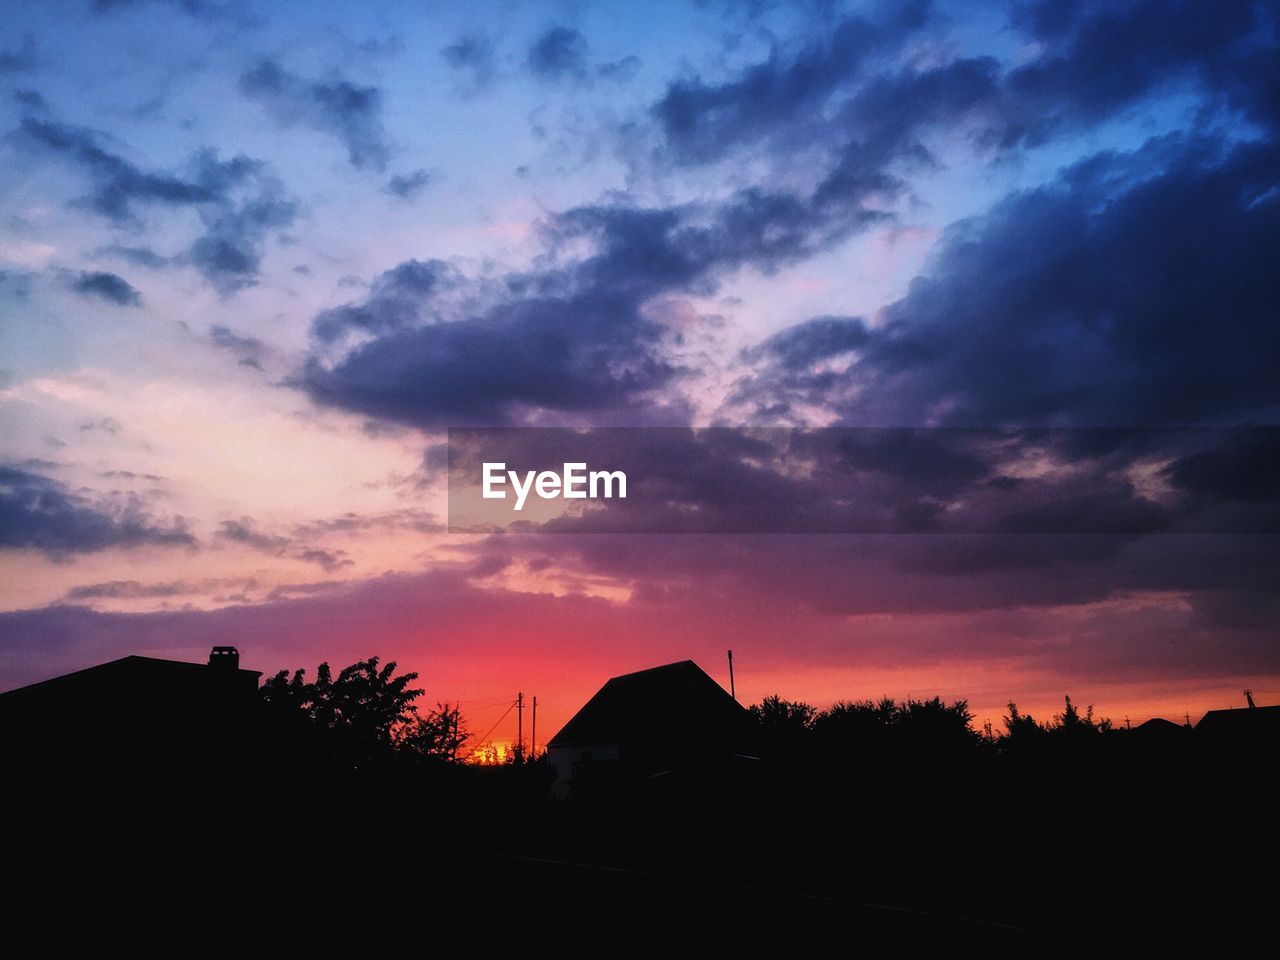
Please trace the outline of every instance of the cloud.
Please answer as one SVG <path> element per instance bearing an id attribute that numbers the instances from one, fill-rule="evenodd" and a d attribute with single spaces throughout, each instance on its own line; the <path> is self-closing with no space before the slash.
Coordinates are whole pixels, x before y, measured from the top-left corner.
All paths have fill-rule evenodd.
<path id="1" fill-rule="evenodd" d="M 680 398 L 658 394 L 682 374 L 681 367 L 664 356 L 669 329 L 644 314 L 643 307 L 653 296 L 678 289 L 710 293 L 724 274 L 747 265 L 768 272 L 811 255 L 891 215 L 872 206 L 879 191 L 804 196 L 746 188 L 718 204 L 644 208 L 620 202 L 574 208 L 548 218 L 542 233 L 552 251 L 585 242 L 594 252 L 575 261 L 504 278 L 505 296 L 493 305 L 459 317 L 434 309 L 438 270 L 424 276 L 422 266 L 406 262 L 421 289 L 405 289 L 391 271 L 378 280 L 368 300 L 319 314 L 312 327 L 320 346 L 331 344 L 346 332 L 357 330 L 375 334 L 332 364 L 317 350 L 307 361 L 300 380 L 315 400 L 375 417 L 426 427 L 516 423 L 578 418 L 594 423 L 681 423 L 690 413 Z"/>
<path id="2" fill-rule="evenodd" d="M 45 99 L 38 91 L 29 89 L 23 89 L 14 91 L 14 97 L 16 101 L 26 108 L 33 111 L 43 111 L 47 109 L 48 105 Z"/>
<path id="3" fill-rule="evenodd" d="M 596 69 L 596 73 L 600 78 L 620 83 L 624 83 L 634 78 L 641 68 L 641 62 L 638 57 L 631 55 L 614 62 L 600 64 Z"/>
<path id="4" fill-rule="evenodd" d="M 134 265 L 154 270 L 159 269 L 172 263 L 172 258 L 163 256 L 146 247 L 134 247 L 116 244 L 112 244 L 97 250 L 95 255 L 114 257 L 118 258 Z"/>
<path id="5" fill-rule="evenodd" d="M 15 49 L 0 50 L 0 73 L 17 73 L 28 72 L 34 69 L 38 62 L 34 37 L 29 33 L 25 33 L 22 38 L 21 45 Z"/>
<path id="6" fill-rule="evenodd" d="M 132 285 L 114 273 L 99 272 L 82 272 L 71 282 L 71 288 L 78 293 L 90 297 L 101 299 L 119 306 L 141 306 L 141 295 Z"/>
<path id="7" fill-rule="evenodd" d="M 525 62 L 531 73 L 540 79 L 551 82 L 569 81 L 584 82 L 588 75 L 587 55 L 588 45 L 585 37 L 577 30 L 561 26 L 549 28 L 530 45 Z"/>
<path id="8" fill-rule="evenodd" d="M 26 117 L 19 128 L 19 142 L 63 157 L 84 171 L 95 187 L 83 204 L 119 226 L 137 223 L 139 207 L 192 208 L 198 212 L 204 231 L 181 257 L 163 259 L 149 250 L 114 246 L 106 249 L 136 262 L 153 267 L 175 262 L 193 265 L 208 281 L 225 294 L 257 283 L 266 237 L 296 220 L 298 207 L 263 163 L 240 154 L 224 161 L 211 149 L 198 150 L 188 161 L 186 175 L 146 170 L 100 145 L 102 137 L 90 129 Z"/>
<path id="9" fill-rule="evenodd" d="M 442 48 L 440 52 L 443 59 L 464 80 L 463 93 L 474 94 L 483 91 L 491 85 L 496 75 L 495 47 L 492 40 L 483 33 L 466 33 L 453 43 Z"/>
<path id="10" fill-rule="evenodd" d="M 77 428 L 82 432 L 99 431 L 114 435 L 119 434 L 123 428 L 120 422 L 116 419 L 112 417 L 105 417 L 95 420 L 86 420 L 81 422 Z"/>
<path id="11" fill-rule="evenodd" d="M 1104 154 L 1067 169 L 1054 183 L 1004 199 L 988 214 L 949 229 L 926 274 L 915 280 L 907 296 L 883 309 L 877 328 L 823 318 L 788 329 L 757 348 L 766 361 L 738 384 L 733 400 L 760 416 L 785 421 L 806 406 L 821 405 L 847 423 L 1029 424 L 1150 426 L 1273 420 L 1280 409 L 1280 386 L 1273 375 L 1273 359 L 1280 355 L 1280 330 L 1272 320 L 1280 283 L 1261 252 L 1280 247 L 1280 146 L 1263 141 L 1229 147 L 1214 140 L 1169 136 L 1130 154 Z M 802 366 L 848 350 L 853 358 L 845 367 Z"/>
<path id="12" fill-rule="evenodd" d="M 293 538 L 267 533 L 258 529 L 251 518 L 245 517 L 238 520 L 220 522 L 216 537 L 224 541 L 245 546 L 252 549 L 278 557 L 287 557 L 304 562 L 316 564 L 329 573 L 354 565 L 354 561 L 350 560 L 346 551 L 341 549 L 329 549 L 306 545 L 296 546 Z"/>
<path id="13" fill-rule="evenodd" d="M 281 553 L 289 544 L 289 540 L 284 537 L 266 534 L 255 529 L 252 521 L 248 517 L 233 521 L 222 521 L 216 534 L 218 538 L 251 547 L 257 550 L 272 553 Z"/>
<path id="14" fill-rule="evenodd" d="M 404 329 L 420 319 L 430 307 L 433 296 L 454 282 L 452 269 L 445 262 L 438 260 L 422 261 L 408 260 L 375 278 L 365 302 L 349 304 L 322 312 L 312 321 L 311 334 L 323 343 L 332 343 L 350 332 L 369 334 L 384 334 Z"/>
<path id="15" fill-rule="evenodd" d="M 436 309 L 435 294 L 382 295 L 323 314 L 312 325 L 321 349 L 354 330 L 368 335 L 343 355 L 317 348 L 298 381 L 320 402 L 415 426 L 521 423 L 670 423 L 689 412 L 677 389 L 686 376 L 668 328 L 645 317 L 643 305 L 657 296 L 711 293 L 732 272 L 748 266 L 765 273 L 802 261 L 873 226 L 895 222 L 900 205 L 911 198 L 909 173 L 939 164 L 928 145 L 935 131 L 960 131 L 975 142 L 1014 144 L 1028 138 L 1017 130 L 1029 114 L 1051 115 L 1047 101 L 1032 101 L 1002 64 L 990 57 L 914 58 L 906 67 L 892 63 L 931 21 L 926 4 L 900 8 L 877 20 L 846 18 L 827 37 L 786 53 L 777 47 L 768 59 L 717 85 L 692 78 L 674 83 L 653 110 L 669 161 L 697 165 L 764 144 L 793 172 L 764 186 L 744 186 L 715 201 L 644 208 L 623 195 L 550 215 L 541 230 L 550 254 L 533 271 L 504 278 L 507 294 L 462 315 Z M 822 406 L 857 423 L 993 422 L 1038 416 L 1014 383 L 1046 375 L 1039 357 L 1016 354 L 1021 334 L 1040 327 L 1013 323 L 1021 307 L 961 282 L 1014 269 L 1045 245 L 1060 245 L 1051 216 L 1036 208 L 1058 203 L 1081 270 L 1090 270 L 1092 208 L 1164 166 L 1177 146 L 1167 142 L 1137 159 L 1083 163 L 1058 188 L 1008 202 L 990 217 L 1007 225 L 1008 247 L 987 263 L 961 236 L 975 224 L 954 228 L 941 259 L 969 257 L 965 272 L 946 265 L 954 287 L 952 300 L 925 301 L 929 279 L 884 314 L 900 322 L 875 332 L 830 318 L 781 335 L 753 357 L 770 356 L 756 378 L 744 380 L 726 411 L 785 423 L 807 405 Z M 531 48 L 531 68 L 562 79 L 585 76 L 585 41 L 574 31 L 555 27 Z M 1049 330 L 1065 323 L 1054 303 L 1101 288 L 1084 284 L 1072 289 L 1047 277 L 1027 303 Z M 1088 385 L 1057 385 L 1095 398 L 1098 410 L 1121 383 L 1136 397 L 1144 384 L 1117 368 L 1097 393 Z M 940 397 L 922 359 L 932 351 L 953 371 Z M 1081 26 L 1061 56 L 1086 59 L 1097 37 Z M 982 409 L 964 407 L 965 391 L 991 393 Z M 1084 350 L 1108 348 L 1097 332 L 1076 344 Z M 797 178 L 795 156 L 806 148 L 815 151 Z M 1085 122 L 1065 106 L 1061 127 Z M 590 252 L 566 263 L 557 253 L 586 248 Z M 1152 243 L 1180 235 L 1172 223 Z M 1254 21 L 1235 16 L 1235 37 Z M 961 338 L 940 352 L 937 335 Z M 1187 264 L 1178 276 L 1186 286 L 1196 274 Z M 1060 377 L 1089 366 L 1062 363 Z M 1116 259 L 1141 257 L 1141 252 L 1116 249 Z M 1146 87 L 1125 94 L 1123 104 L 1145 95 Z M 971 314 L 971 334 L 954 318 Z M 1011 370 L 1003 379 L 988 375 L 995 368 Z M 1125 311 L 1145 310 L 1132 297 Z M 836 368 L 854 362 L 855 375 Z M 801 370 L 806 359 L 822 369 Z M 1242 245 L 1241 268 L 1251 260 Z"/>
<path id="16" fill-rule="evenodd" d="M 65 156 L 83 168 L 95 182 L 95 190 L 88 202 L 92 209 L 105 217 L 119 221 L 129 220 L 137 204 L 157 204 L 171 206 L 189 206 L 214 202 L 220 198 L 210 185 L 168 174 L 145 171 L 99 145 L 99 136 L 89 129 L 26 117 L 20 124 L 20 135 L 27 142 Z"/>
<path id="17" fill-rule="evenodd" d="M 385 169 L 391 154 L 382 120 L 383 93 L 379 88 L 358 85 L 340 77 L 325 81 L 307 79 L 286 70 L 274 60 L 265 59 L 240 77 L 239 89 L 245 96 L 262 104 L 279 124 L 286 128 L 300 124 L 338 138 L 347 149 L 349 162 L 358 169 L 368 168 L 377 171 Z"/>
<path id="18" fill-rule="evenodd" d="M 896 6 L 888 19 L 875 21 L 860 17 L 846 17 L 791 55 L 775 47 L 767 58 L 742 70 L 739 75 L 721 82 L 708 82 L 696 75 L 673 81 L 650 111 L 663 133 L 665 146 L 674 160 L 686 163 L 703 163 L 719 159 L 737 147 L 796 126 L 818 113 L 831 95 L 863 74 L 874 60 L 898 49 L 925 21 L 929 3 L 915 2 Z"/>
<path id="19" fill-rule="evenodd" d="M 394 175 L 389 179 L 385 187 L 385 192 L 404 199 L 410 199 L 416 196 L 427 186 L 436 182 L 440 178 L 437 173 L 424 169 L 418 169 L 409 173 Z"/>
<path id="20" fill-rule="evenodd" d="M 1041 47 L 1038 57 L 1008 72 L 1005 85 L 1009 123 L 1004 140 L 1039 142 L 1057 132 L 1096 122 L 1132 103 L 1183 82 L 1223 91 L 1238 105 L 1253 110 L 1262 98 L 1275 99 L 1250 74 L 1267 62 L 1274 77 L 1278 55 L 1275 46 L 1275 21 L 1262 4 L 1247 0 L 1229 0 L 1210 9 L 1192 2 L 1166 3 L 1150 0 L 1124 4 L 1088 3 L 1065 5 L 1042 1 L 1014 8 L 1014 22 Z"/>
<path id="21" fill-rule="evenodd" d="M 150 599 L 192 595 L 200 591 L 199 585 L 184 581 L 144 584 L 134 580 L 116 580 L 112 581 L 84 585 L 72 588 L 63 599 L 69 602 L 108 599 Z"/>
<path id="22" fill-rule="evenodd" d="M 333 573 L 345 567 L 353 566 L 354 562 L 348 558 L 344 550 L 332 550 L 317 548 L 310 548 L 299 551 L 297 558 L 306 562 L 315 563 L 322 567 L 327 573 Z"/>
<path id="23" fill-rule="evenodd" d="M 240 365 L 259 370 L 263 370 L 263 362 L 271 352 L 270 347 L 258 338 L 242 336 L 222 325 L 215 325 L 210 328 L 210 340 L 217 346 L 228 351 L 236 357 Z"/>
<path id="24" fill-rule="evenodd" d="M 0 549 L 35 549 L 55 556 L 145 545 L 166 546 L 192 546 L 196 541 L 180 517 L 165 526 L 145 512 L 143 502 L 131 497 L 121 506 L 93 502 L 81 493 L 71 491 L 53 479 L 11 467 L 0 466 Z"/>
<path id="25" fill-rule="evenodd" d="M 1158 0 L 1124 4 L 1044 2 L 1014 5 L 1009 29 L 1026 42 L 1030 55 L 1010 64 L 989 56 L 954 56 L 926 2 L 894 7 L 886 17 L 848 16 L 793 44 L 776 43 L 768 57 L 714 82 L 696 74 L 673 81 L 648 112 L 658 135 L 656 158 L 677 165 L 705 165 L 742 151 L 761 150 L 783 168 L 794 163 L 798 151 L 812 151 L 863 171 L 884 170 L 886 161 L 929 157 L 924 135 L 937 128 L 969 136 L 975 145 L 1006 152 L 1092 127 L 1156 97 L 1190 91 L 1207 107 L 1225 105 L 1272 129 L 1280 117 L 1280 99 L 1274 93 L 1280 69 L 1275 20 L 1254 0 L 1234 0 L 1212 10 L 1194 3 L 1176 3 L 1174 12 Z M 908 55 L 921 46 L 933 50 L 928 57 Z"/>

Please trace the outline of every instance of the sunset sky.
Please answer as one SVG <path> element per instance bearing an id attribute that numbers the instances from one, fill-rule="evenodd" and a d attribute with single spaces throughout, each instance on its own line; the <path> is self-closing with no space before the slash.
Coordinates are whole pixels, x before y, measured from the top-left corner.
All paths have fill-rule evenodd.
<path id="1" fill-rule="evenodd" d="M 0 690 L 133 653 L 202 661 L 213 643 L 239 646 L 243 665 L 266 672 L 377 655 L 420 673 L 427 700 L 456 702 L 479 734 L 519 691 L 538 696 L 542 742 L 610 675 L 691 657 L 726 685 L 725 648 L 734 648 L 739 698 L 960 697 L 998 727 L 1008 699 L 1042 717 L 1069 695 L 1117 722 L 1242 704 L 1246 685 L 1260 703 L 1280 703 L 1280 527 L 1255 465 L 1277 453 L 1268 433 L 1218 457 L 1113 455 L 1066 441 L 947 469 L 950 503 L 986 510 L 980 492 L 1030 482 L 1037 511 L 1068 487 L 1159 515 L 1151 535 L 1062 524 L 1074 532 L 596 533 L 449 534 L 443 449 L 449 427 L 1267 427 L 1280 423 L 1280 52 L 1274 3 L 1080 2 L 324 3 L 115 0 L 36 4 L 5 0 L 0 60 Z M 876 452 L 874 490 L 898 512 L 937 509 L 934 450 Z M 780 510 L 809 496 L 791 470 L 758 465 Z M 665 480 L 704 505 L 729 488 L 669 472 Z"/>

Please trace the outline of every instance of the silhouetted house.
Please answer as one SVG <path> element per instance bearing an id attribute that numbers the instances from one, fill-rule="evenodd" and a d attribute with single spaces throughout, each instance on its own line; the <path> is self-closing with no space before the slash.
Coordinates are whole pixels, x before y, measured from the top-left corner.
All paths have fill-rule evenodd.
<path id="1" fill-rule="evenodd" d="M 1280 706 L 1250 707 L 1241 709 L 1224 709 L 1208 711 L 1201 719 L 1194 729 L 1196 741 L 1205 747 L 1216 750 L 1250 750 L 1280 747 Z"/>
<path id="2" fill-rule="evenodd" d="M 1185 740 L 1189 731 L 1185 725 L 1176 723 L 1163 718 L 1156 717 L 1148 720 L 1132 729 L 1131 734 L 1135 739 L 1153 743 L 1176 743 Z"/>
<path id="3" fill-rule="evenodd" d="M 207 665 L 139 656 L 125 657 L 0 694 L 0 759 L 9 770 L 24 769 L 75 775 L 77 771 L 103 770 L 158 774 L 222 767 L 241 759 L 253 733 L 260 672 L 239 668 L 239 655 L 235 647 L 214 646 Z"/>
<path id="4" fill-rule="evenodd" d="M 555 775 L 553 795 L 564 798 L 588 782 L 613 786 L 664 777 L 682 781 L 722 769 L 755 752 L 755 726 L 748 712 L 690 659 L 611 678 L 548 743 L 548 758 Z"/>

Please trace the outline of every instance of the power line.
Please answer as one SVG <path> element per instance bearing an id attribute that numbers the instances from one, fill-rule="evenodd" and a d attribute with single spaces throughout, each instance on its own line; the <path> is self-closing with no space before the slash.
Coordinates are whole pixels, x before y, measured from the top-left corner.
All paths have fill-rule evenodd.
<path id="1" fill-rule="evenodd" d="M 468 755 L 468 759 L 472 756 L 481 748 L 496 729 L 516 706 L 516 702 L 512 701 L 504 713 L 493 725 L 485 735 L 477 741 L 477 745 Z"/>

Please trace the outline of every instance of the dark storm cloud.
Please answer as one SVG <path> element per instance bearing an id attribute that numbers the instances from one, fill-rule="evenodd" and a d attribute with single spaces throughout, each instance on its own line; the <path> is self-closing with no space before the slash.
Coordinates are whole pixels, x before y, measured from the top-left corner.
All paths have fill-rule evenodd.
<path id="1" fill-rule="evenodd" d="M 308 79 L 287 71 L 276 61 L 265 59 L 240 77 L 239 89 L 247 97 L 263 105 L 277 122 L 286 127 L 301 124 L 338 138 L 346 147 L 350 163 L 357 168 L 384 169 L 391 154 L 382 120 L 383 93 L 379 88 L 359 85 L 340 77 L 327 80 Z"/>
<path id="2" fill-rule="evenodd" d="M 35 549 L 54 555 L 92 552 L 114 547 L 194 545 L 195 540 L 180 518 L 164 527 L 146 512 L 140 500 L 132 499 L 122 507 L 96 503 L 51 478 L 10 467 L 0 466 L 0 549 Z"/>
<path id="3" fill-rule="evenodd" d="M 429 185 L 435 182 L 438 178 L 437 174 L 425 169 L 419 169 L 408 173 L 395 175 L 390 177 L 385 187 L 385 192 L 404 199 L 410 199 L 416 196 Z"/>
<path id="4" fill-rule="evenodd" d="M 1007 199 L 982 218 L 951 228 L 926 275 L 916 279 L 906 297 L 884 309 L 880 326 L 844 341 L 827 317 L 788 329 L 758 348 L 771 357 L 757 375 L 740 382 L 736 399 L 782 420 L 799 404 L 823 404 L 847 423 L 927 422 L 982 425 L 1006 423 L 1147 425 L 1235 422 L 1274 418 L 1280 409 L 1280 382 L 1273 375 L 1280 348 L 1274 305 L 1280 297 L 1280 277 L 1269 262 L 1269 252 L 1280 247 L 1280 148 L 1265 142 L 1226 148 L 1216 142 L 1175 137 L 1151 144 L 1135 155 L 1101 155 L 1065 171 L 1055 183 Z M 844 348 L 856 351 L 848 372 L 797 369 L 796 355 L 812 360 Z"/>
<path id="5" fill-rule="evenodd" d="M 192 264 L 217 289 L 226 293 L 256 284 L 266 239 L 271 232 L 288 226 L 297 217 L 297 206 L 262 162 L 242 155 L 223 160 L 211 149 L 200 150 L 190 158 L 186 175 L 146 170 L 101 145 L 102 137 L 92 130 L 26 117 L 18 132 L 19 142 L 61 156 L 81 169 L 95 186 L 84 205 L 121 226 L 137 222 L 140 207 L 195 208 L 205 229 L 185 254 L 167 261 Z M 137 262 L 156 267 L 166 261 L 147 250 L 113 247 L 108 249 Z"/>
<path id="6" fill-rule="evenodd" d="M 101 299 L 119 306 L 141 306 L 141 295 L 132 285 L 114 273 L 100 272 L 82 272 L 71 282 L 71 289 L 86 296 Z"/>
<path id="7" fill-rule="evenodd" d="M 586 81 L 588 74 L 587 54 L 588 45 L 585 37 L 577 30 L 561 26 L 549 28 L 529 46 L 526 63 L 531 73 L 538 78 L 549 81 Z"/>

